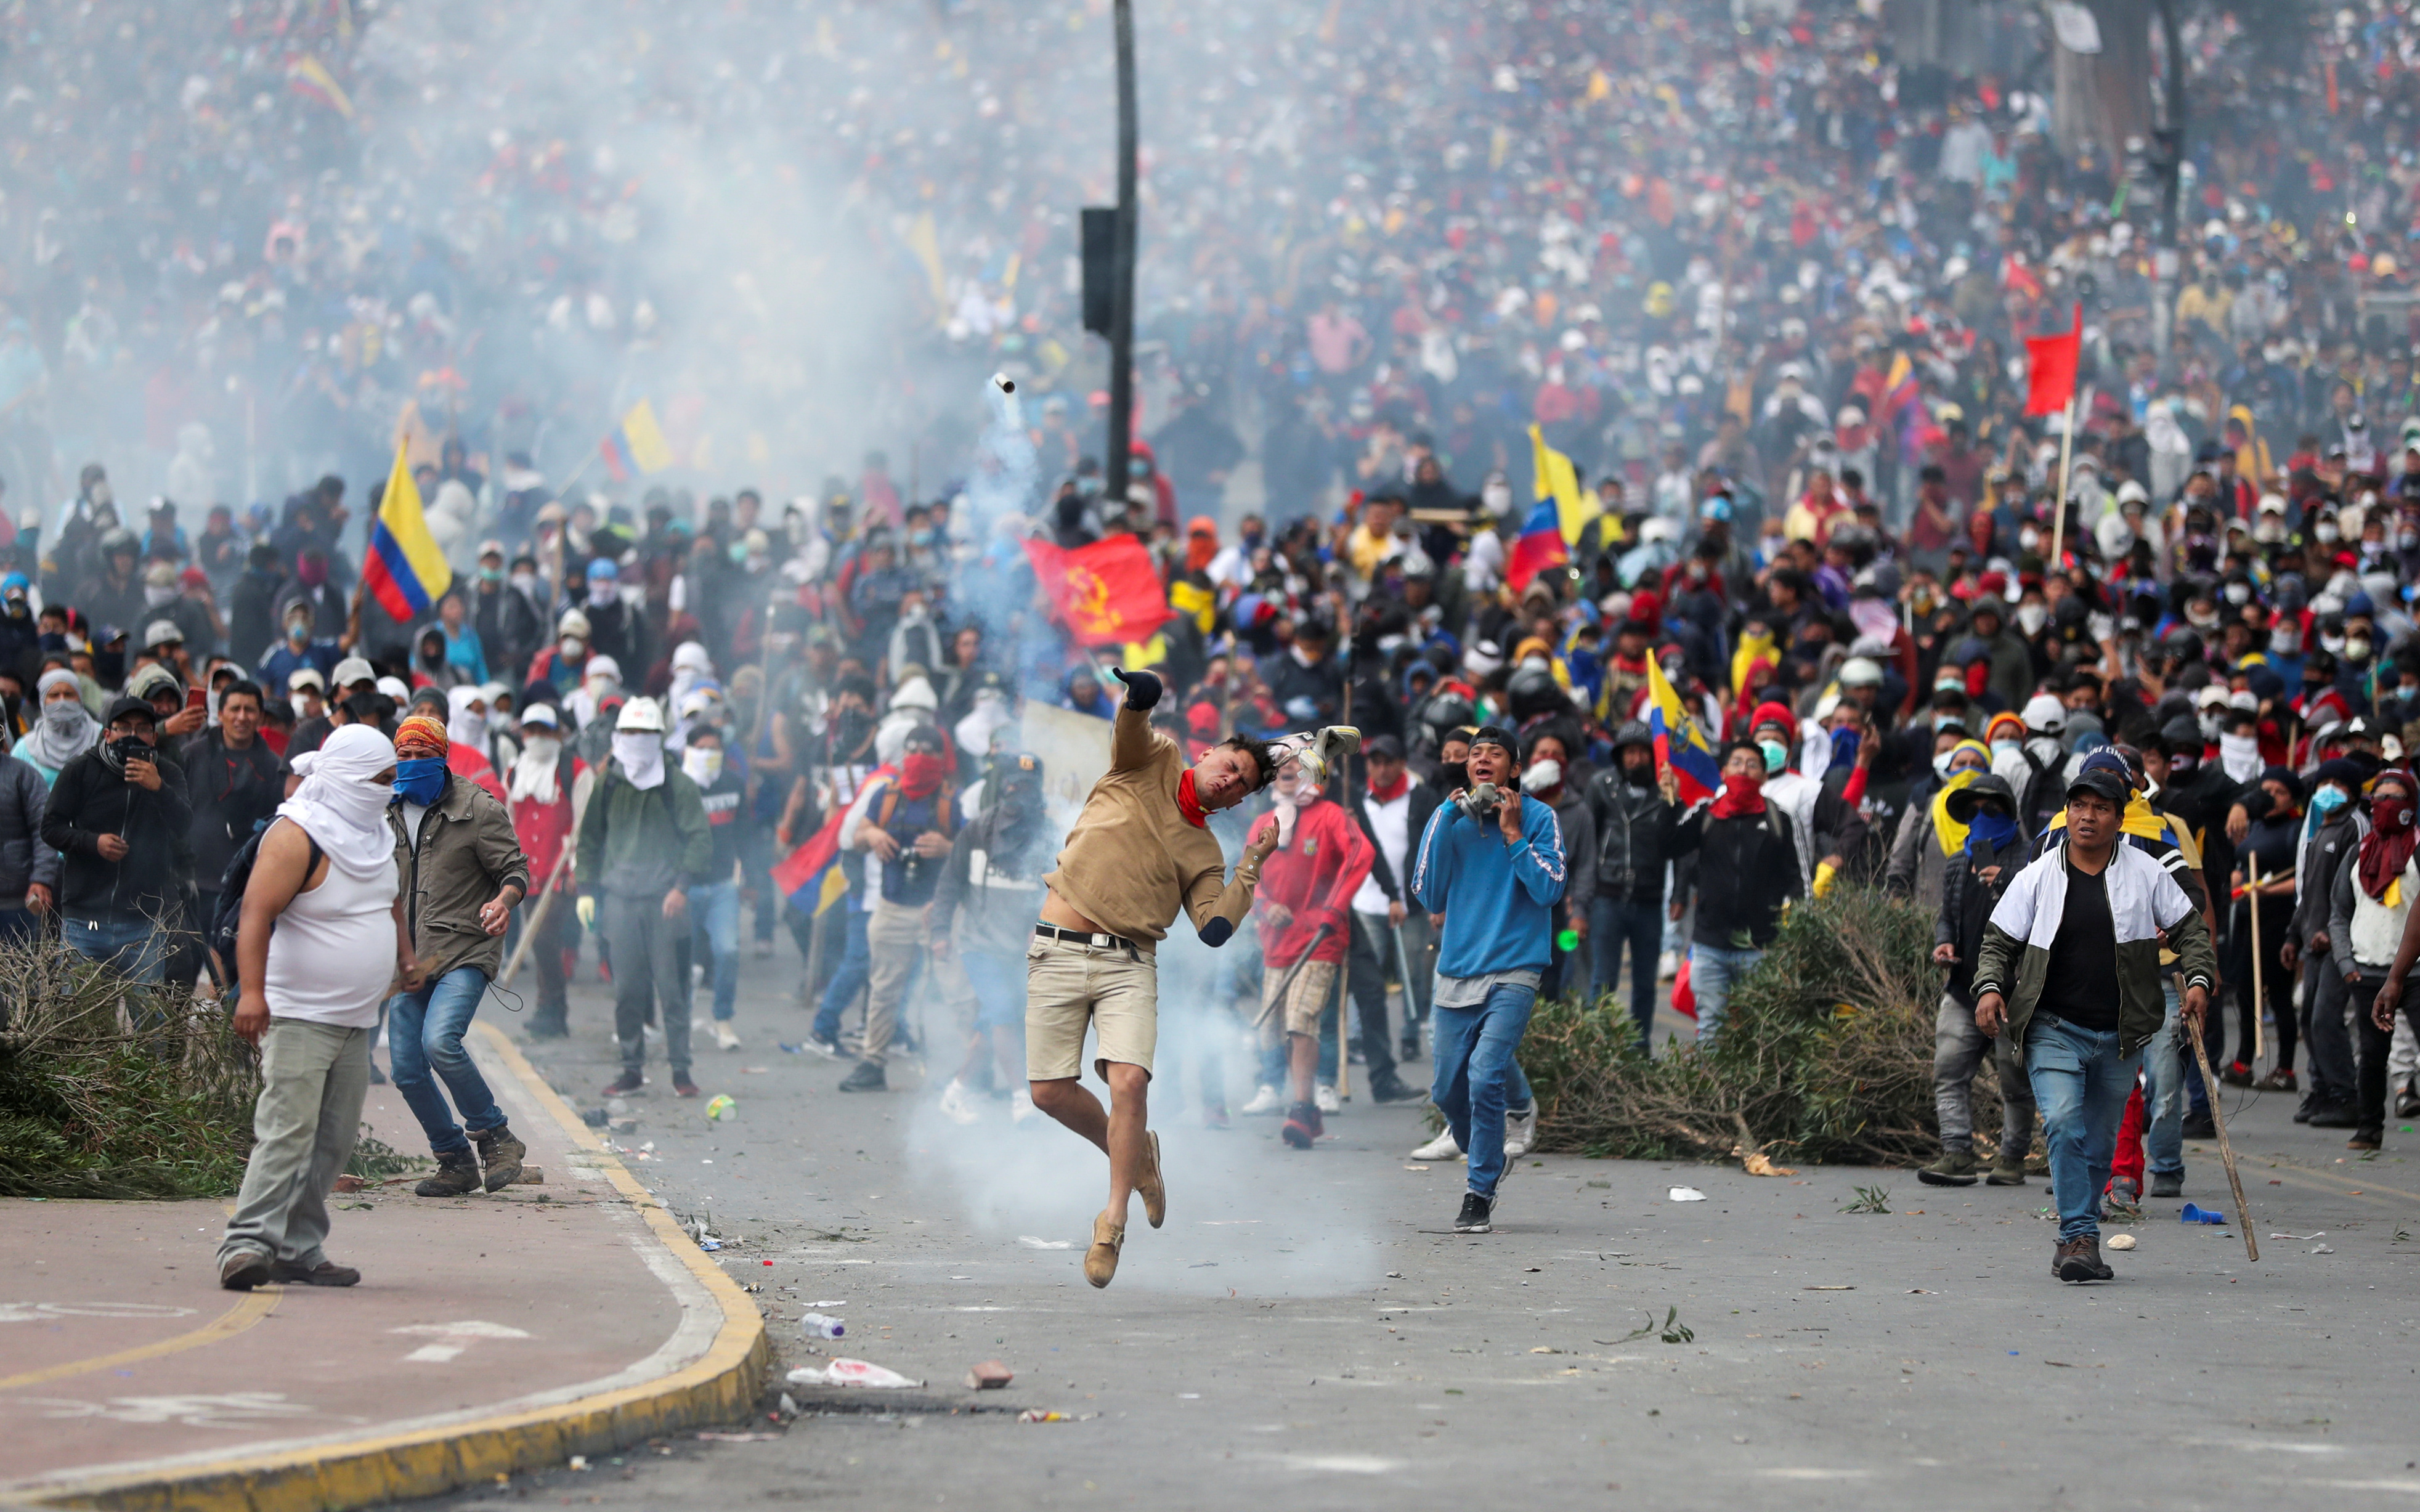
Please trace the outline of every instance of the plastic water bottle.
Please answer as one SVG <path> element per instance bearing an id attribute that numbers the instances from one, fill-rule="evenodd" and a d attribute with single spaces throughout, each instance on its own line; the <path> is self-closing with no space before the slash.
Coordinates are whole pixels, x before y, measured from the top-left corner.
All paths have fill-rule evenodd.
<path id="1" fill-rule="evenodd" d="M 799 1335 L 805 1339 L 837 1340 L 843 1337 L 845 1332 L 844 1319 L 824 1314 L 810 1312 L 799 1319 Z"/>

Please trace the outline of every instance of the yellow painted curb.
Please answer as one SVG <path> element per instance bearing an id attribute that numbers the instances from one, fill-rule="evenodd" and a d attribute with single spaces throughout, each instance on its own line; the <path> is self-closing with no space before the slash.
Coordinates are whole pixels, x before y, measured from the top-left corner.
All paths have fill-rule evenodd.
<path id="1" fill-rule="evenodd" d="M 713 1296 L 723 1317 L 713 1342 L 696 1363 L 658 1380 L 558 1404 L 447 1426 L 379 1435 L 297 1451 L 234 1457 L 163 1472 L 115 1477 L 104 1473 L 71 1486 L 42 1489 L 28 1504 L 152 1512 L 325 1512 L 440 1494 L 507 1474 L 561 1463 L 575 1454 L 600 1455 L 680 1429 L 734 1422 L 752 1412 L 772 1355 L 763 1319 L 751 1299 L 683 1233 L 662 1205 L 645 1192 L 501 1031 L 483 1021 L 474 1027 L 533 1100 L 544 1107 L 637 1210 L 659 1239 Z"/>

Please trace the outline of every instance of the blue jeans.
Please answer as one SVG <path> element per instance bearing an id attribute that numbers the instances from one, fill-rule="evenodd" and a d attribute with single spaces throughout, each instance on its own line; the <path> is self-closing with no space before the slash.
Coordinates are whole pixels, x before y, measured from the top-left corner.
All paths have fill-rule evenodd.
<path id="1" fill-rule="evenodd" d="M 1763 949 L 1742 949 L 1695 943 L 1690 951 L 1691 984 L 1697 1006 L 1697 1041 L 1701 1044 L 1710 1043 L 1720 1029 L 1733 984 L 1764 957 Z"/>
<path id="2" fill-rule="evenodd" d="M 2164 977 L 2165 1018 L 2162 1028 L 2141 1051 L 2146 1082 L 2146 1122 L 2145 1138 L 2148 1172 L 2152 1175 L 2183 1175 L 2181 1129 L 2186 1100 L 2184 1066 L 2190 1054 L 2182 1049 L 2180 1031 L 2181 1002 L 2173 976 Z"/>
<path id="3" fill-rule="evenodd" d="M 961 953 L 962 964 L 976 1003 L 975 1028 L 982 1030 L 1007 1028 L 1023 1031 L 1027 1004 L 1027 979 L 1022 960 L 968 949 Z"/>
<path id="4" fill-rule="evenodd" d="M 2118 1034 L 2086 1029 L 2038 1011 L 2024 1028 L 2025 1064 L 2038 1106 L 2059 1219 L 2059 1240 L 2098 1237 L 2100 1202 L 2110 1177 L 2118 1131 L 2140 1068 L 2140 1056 L 2120 1054 Z"/>
<path id="5" fill-rule="evenodd" d="M 1534 1006 L 1536 990 L 1528 987 L 1498 984 L 1476 1008 L 1432 1004 L 1435 1048 L 1432 1098 L 1467 1158 L 1467 1190 L 1492 1201 L 1505 1167 L 1504 1128 L 1507 1107 L 1527 1105 L 1530 1097 L 1514 1057 Z"/>
<path id="6" fill-rule="evenodd" d="M 867 934 L 868 914 L 853 906 L 853 900 L 843 904 L 845 942 L 843 957 L 820 1001 L 811 1032 L 814 1038 L 829 1042 L 837 1040 L 843 1014 L 870 982 L 871 954 Z"/>
<path id="7" fill-rule="evenodd" d="M 440 1156 L 469 1151 L 471 1136 L 503 1126 L 506 1120 L 479 1071 L 462 1046 L 462 1039 L 485 993 L 489 977 L 478 968 L 458 967 L 426 984 L 420 991 L 400 993 L 388 1000 L 389 1046 L 394 1083 L 420 1122 L 433 1152 Z M 452 1095 L 453 1108 L 436 1085 L 440 1078 Z M 453 1109 L 459 1108 L 463 1126 L 456 1126 Z"/>
<path id="8" fill-rule="evenodd" d="M 66 916 L 62 916 L 62 937 L 81 957 L 111 968 L 130 983 L 154 986 L 163 980 L 166 959 L 167 936 L 148 919 L 138 915 Z"/>
<path id="9" fill-rule="evenodd" d="M 693 939 L 701 942 L 711 957 L 714 987 L 713 1019 L 726 1021 L 734 1017 L 738 959 L 739 895 L 737 881 L 724 881 L 690 888 L 688 895 Z"/>
<path id="10" fill-rule="evenodd" d="M 1638 1030 L 1641 1050 L 1651 1049 L 1658 969 L 1665 912 L 1660 898 L 1626 901 L 1599 897 L 1591 900 L 1590 912 L 1590 943 L 1593 953 L 1591 996 L 1603 999 L 1618 988 L 1624 944 L 1630 952 L 1632 987 L 1630 1009 Z"/>

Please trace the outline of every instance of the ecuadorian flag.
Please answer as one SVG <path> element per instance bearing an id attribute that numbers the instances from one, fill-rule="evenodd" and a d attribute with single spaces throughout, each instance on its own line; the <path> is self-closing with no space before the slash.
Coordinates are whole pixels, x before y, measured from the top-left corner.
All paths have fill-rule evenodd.
<path id="1" fill-rule="evenodd" d="M 849 804 L 836 805 L 821 828 L 770 869 L 773 882 L 791 905 L 816 917 L 845 895 L 849 881 L 840 862 L 839 833 Z M 887 765 L 868 774 L 866 782 L 894 773 Z"/>
<path id="2" fill-rule="evenodd" d="M 1657 764 L 1675 772 L 1680 801 L 1685 805 L 1712 796 L 1721 787 L 1720 763 L 1700 727 L 1664 673 L 1659 660 L 1652 656 L 1648 660 L 1649 692 L 1649 723 Z"/>
<path id="3" fill-rule="evenodd" d="M 1572 458 L 1547 445 L 1540 426 L 1532 423 L 1528 429 L 1533 447 L 1533 499 L 1555 502 L 1559 528 L 1566 546 L 1577 545 L 1588 523 L 1605 513 L 1597 498 L 1583 492 Z"/>
<path id="4" fill-rule="evenodd" d="M 1536 503 L 1508 555 L 1506 581 L 1515 592 L 1522 591 L 1539 571 L 1568 565 L 1571 557 L 1559 528 L 1555 502 L 1549 498 Z"/>
<path id="5" fill-rule="evenodd" d="M 364 573 L 364 585 L 393 619 L 408 624 L 425 615 L 450 587 L 452 572 L 446 559 L 429 533 L 409 463 L 407 444 L 399 444 L 372 531 Z"/>
<path id="6" fill-rule="evenodd" d="M 626 413 L 615 429 L 600 444 L 600 452 L 614 481 L 626 481 L 635 475 L 652 474 L 672 466 L 676 458 L 665 440 L 649 398 L 642 398 Z"/>

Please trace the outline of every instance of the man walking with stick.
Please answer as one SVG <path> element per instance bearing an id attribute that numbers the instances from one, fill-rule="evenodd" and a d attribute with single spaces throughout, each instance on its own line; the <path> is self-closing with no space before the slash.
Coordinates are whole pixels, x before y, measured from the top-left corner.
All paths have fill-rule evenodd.
<path id="1" fill-rule="evenodd" d="M 2025 1066 L 2040 1112 L 2060 1226 L 2051 1271 L 2068 1283 L 2112 1279 L 2099 1254 L 2099 1207 L 2113 1161 L 2118 1124 L 2136 1080 L 2144 1049 L 2166 1020 L 2159 955 L 2163 939 L 2176 951 L 2186 982 L 2181 1011 L 2187 1034 L 2198 1036 L 2217 971 L 2208 928 L 2182 888 L 2158 861 L 2122 841 L 2120 825 L 2131 793 L 2121 763 L 2088 762 L 2069 786 L 2066 835 L 2014 878 L 1988 921 L 1974 976 L 1976 1026 L 1986 1036 L 2007 1031 Z"/>

